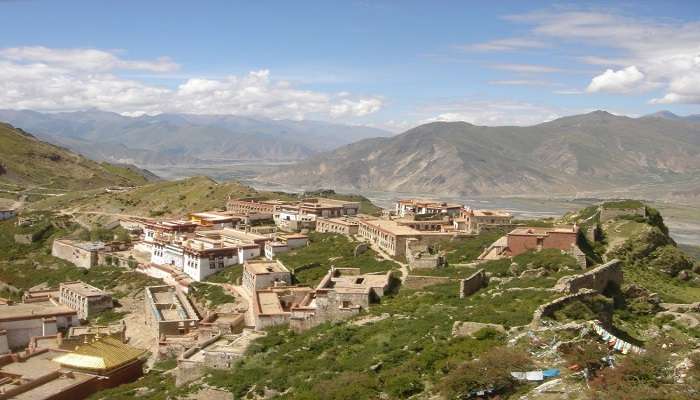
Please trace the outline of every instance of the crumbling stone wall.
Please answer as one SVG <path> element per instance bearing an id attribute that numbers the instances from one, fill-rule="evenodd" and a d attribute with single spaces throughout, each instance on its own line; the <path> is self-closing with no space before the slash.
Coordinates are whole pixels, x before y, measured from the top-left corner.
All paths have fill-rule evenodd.
<path id="1" fill-rule="evenodd" d="M 561 297 L 547 303 L 540 305 L 534 313 L 530 326 L 534 329 L 539 327 L 543 317 L 547 317 L 553 315 L 553 313 L 573 301 L 596 296 L 599 293 L 594 290 L 588 289 L 583 289 L 576 293 Z"/>
<path id="2" fill-rule="evenodd" d="M 632 208 L 609 208 L 601 207 L 600 212 L 600 222 L 602 223 L 625 215 L 630 216 L 634 216 L 636 215 L 644 217 L 646 216 L 646 207 Z"/>
<path id="3" fill-rule="evenodd" d="M 567 293 L 576 293 L 583 289 L 590 289 L 601 293 L 608 285 L 613 284 L 619 287 L 622 285 L 623 279 L 622 261 L 615 259 L 582 274 L 568 276 L 560 278 L 554 288 L 556 291 Z"/>
<path id="4" fill-rule="evenodd" d="M 430 246 L 420 242 L 416 239 L 409 239 L 406 243 L 406 259 L 411 270 L 418 269 L 435 269 L 441 267 L 445 263 L 444 253 L 442 252 L 433 253 Z"/>
<path id="5" fill-rule="evenodd" d="M 482 268 L 476 272 L 467 278 L 460 280 L 460 287 L 459 292 L 460 298 L 464 298 L 469 296 L 484 287 L 488 284 L 488 278 Z"/>

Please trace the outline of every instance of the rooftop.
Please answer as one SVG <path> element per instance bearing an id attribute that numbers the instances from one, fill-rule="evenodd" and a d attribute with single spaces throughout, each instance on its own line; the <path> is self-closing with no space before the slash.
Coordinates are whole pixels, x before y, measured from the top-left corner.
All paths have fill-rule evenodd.
<path id="1" fill-rule="evenodd" d="M 52 317 L 62 315 L 76 315 L 76 311 L 69 307 L 61 305 L 57 305 L 49 301 L 44 302 L 22 303 L 11 305 L 0 305 L 0 321 L 4 321 L 41 318 L 46 317 Z"/>
<path id="2" fill-rule="evenodd" d="M 462 206 L 461 204 L 444 202 L 432 200 L 418 199 L 402 199 L 397 201 L 399 204 L 403 204 L 417 206 L 436 208 L 461 208 Z"/>
<path id="3" fill-rule="evenodd" d="M 98 296 L 102 296 L 108 293 L 104 291 L 81 281 L 76 281 L 72 282 L 68 282 L 59 284 L 61 288 L 66 288 L 72 291 L 77 293 L 82 296 L 89 297 Z"/>
<path id="4" fill-rule="evenodd" d="M 508 235 L 537 235 L 535 236 L 547 235 L 551 233 L 578 233 L 578 227 L 574 226 L 561 226 L 559 227 L 520 227 L 515 229 L 508 233 Z"/>
<path id="5" fill-rule="evenodd" d="M 340 217 L 336 218 L 318 218 L 319 221 L 327 221 L 331 223 L 339 224 L 340 225 L 353 226 L 357 226 L 358 222 L 357 218 L 351 217 Z"/>
<path id="6" fill-rule="evenodd" d="M 90 343 L 77 346 L 73 352 L 56 357 L 54 361 L 64 366 L 83 370 L 100 371 L 111 370 L 118 367 L 133 361 L 145 354 L 145 350 L 135 348 L 111 337 L 105 337 Z"/>
<path id="7" fill-rule="evenodd" d="M 410 236 L 414 235 L 421 234 L 421 232 L 407 226 L 401 225 L 396 222 L 391 220 L 375 219 L 371 220 L 369 219 L 361 221 L 361 222 L 367 225 L 372 226 L 379 229 L 394 235 L 399 236 Z"/>
<path id="8" fill-rule="evenodd" d="M 271 273 L 288 272 L 290 271 L 279 261 L 274 261 L 252 260 L 253 261 L 248 261 L 244 264 L 244 268 L 251 273 L 255 275 Z"/>
<path id="9" fill-rule="evenodd" d="M 105 243 L 100 241 L 92 242 L 74 240 L 66 239 L 57 239 L 55 240 L 81 249 L 87 251 L 97 251 L 102 249 L 105 247 Z"/>

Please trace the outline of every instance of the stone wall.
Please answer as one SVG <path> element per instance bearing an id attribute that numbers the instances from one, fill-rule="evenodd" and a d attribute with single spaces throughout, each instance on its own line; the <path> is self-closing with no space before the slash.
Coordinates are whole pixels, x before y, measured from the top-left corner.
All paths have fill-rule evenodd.
<path id="1" fill-rule="evenodd" d="M 459 292 L 460 298 L 464 298 L 469 296 L 484 287 L 488 284 L 488 278 L 482 268 L 476 272 L 467 278 L 460 280 L 460 287 Z"/>
<path id="2" fill-rule="evenodd" d="M 601 207 L 600 214 L 600 222 L 602 223 L 625 215 L 630 216 L 638 215 L 639 216 L 646 217 L 646 207 L 632 208 L 607 208 Z"/>
<path id="3" fill-rule="evenodd" d="M 623 275 L 622 264 L 620 260 L 615 259 L 582 274 L 567 276 L 560 278 L 554 288 L 556 291 L 567 293 L 575 293 L 583 289 L 590 289 L 601 293 L 610 283 L 621 287 L 623 280 Z"/>
<path id="4" fill-rule="evenodd" d="M 421 243 L 416 239 L 409 239 L 406 244 L 406 259 L 411 270 L 418 269 L 435 269 L 441 267 L 445 262 L 444 253 L 440 252 L 433 254 L 431 247 L 425 244 Z"/>
<path id="5" fill-rule="evenodd" d="M 428 276 L 408 275 L 402 284 L 404 288 L 411 289 L 421 289 L 432 285 L 448 283 L 451 279 L 447 277 L 432 276 Z"/>
<path id="6" fill-rule="evenodd" d="M 539 327 L 543 317 L 551 316 L 556 311 L 560 309 L 570 302 L 598 295 L 598 292 L 590 289 L 584 289 L 574 294 L 572 294 L 558 298 L 548 303 L 540 305 L 534 313 L 530 326 L 534 329 Z"/>

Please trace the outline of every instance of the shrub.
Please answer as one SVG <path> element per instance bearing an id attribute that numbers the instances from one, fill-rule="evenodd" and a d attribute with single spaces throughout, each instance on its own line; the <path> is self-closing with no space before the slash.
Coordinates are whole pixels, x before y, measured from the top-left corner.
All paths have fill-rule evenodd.
<path id="1" fill-rule="evenodd" d="M 441 393 L 447 398 L 461 398 L 473 391 L 494 387 L 498 390 L 510 390 L 516 383 L 509 373 L 518 370 L 522 371 L 531 367 L 532 363 L 528 354 L 521 350 L 504 347 L 496 347 L 485 353 L 479 359 L 466 362 L 451 370 L 443 379 L 440 386 Z"/>

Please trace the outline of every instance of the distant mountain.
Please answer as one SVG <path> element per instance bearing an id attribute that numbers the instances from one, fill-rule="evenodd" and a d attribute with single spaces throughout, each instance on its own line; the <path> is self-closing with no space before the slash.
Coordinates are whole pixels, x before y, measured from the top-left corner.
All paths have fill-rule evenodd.
<path id="1" fill-rule="evenodd" d="M 68 150 L 42 141 L 22 130 L 15 128 L 8 124 L 0 123 L 0 189 L 7 190 L 17 190 L 17 186 L 24 188 L 40 188 L 71 190 L 90 189 L 117 185 L 122 186 L 140 185 L 158 178 L 148 172 L 129 166 L 111 164 L 106 162 L 99 163 L 85 158 Z"/>
<path id="2" fill-rule="evenodd" d="M 166 114 L 153 116 L 127 117 L 114 113 L 95 110 L 59 113 L 43 113 L 25 110 L 0 110 L 0 121 L 6 121 L 53 143 L 58 144 L 95 159 L 144 165 L 162 165 L 227 160 L 300 160 L 323 151 L 328 151 L 349 143 L 370 137 L 389 136 L 391 132 L 369 127 L 344 125 L 313 121 L 298 121 L 214 115 Z"/>
<path id="3" fill-rule="evenodd" d="M 695 114 L 684 116 L 680 116 L 671 112 L 666 110 L 664 110 L 651 114 L 649 114 L 641 118 L 659 118 L 679 121 L 694 122 L 700 122 L 700 114 Z"/>
<path id="4" fill-rule="evenodd" d="M 464 122 L 436 122 L 419 126 L 394 137 L 363 140 L 259 177 L 263 181 L 310 188 L 323 187 L 345 190 L 352 189 L 399 191 L 433 194 L 478 195 L 569 193 L 589 190 L 612 189 L 686 179 L 700 173 L 700 125 L 663 118 L 631 118 L 612 115 L 602 110 L 587 114 L 567 117 L 529 127 L 504 126 L 500 127 L 475 126 Z"/>

